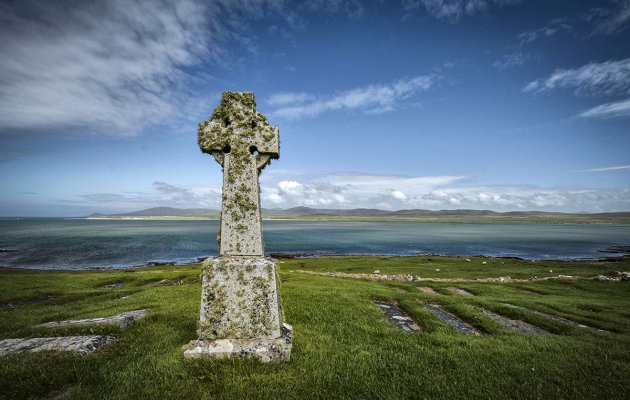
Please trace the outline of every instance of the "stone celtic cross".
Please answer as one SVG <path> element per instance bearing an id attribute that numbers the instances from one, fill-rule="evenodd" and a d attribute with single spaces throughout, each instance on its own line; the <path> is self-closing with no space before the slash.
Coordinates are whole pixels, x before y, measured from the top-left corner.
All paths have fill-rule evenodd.
<path id="1" fill-rule="evenodd" d="M 263 115 L 257 112 L 253 92 L 224 92 L 220 104 L 209 118 L 200 123 L 198 131 L 198 143 L 203 152 L 211 154 L 223 167 L 223 184 L 221 218 L 219 236 L 220 256 L 207 258 L 202 265 L 202 283 L 200 313 L 197 327 L 198 339 L 184 346 L 184 356 L 192 358 L 202 357 L 215 358 L 241 357 L 254 358 L 264 362 L 277 362 L 289 360 L 292 346 L 292 327 L 284 322 L 275 259 L 264 257 L 258 177 L 261 171 L 271 160 L 279 157 L 279 135 L 278 128 L 271 126 Z"/>
<path id="2" fill-rule="evenodd" d="M 198 131 L 198 142 L 202 151 L 213 155 L 223 168 L 223 183 L 221 221 L 219 235 L 220 255 L 263 256 L 263 246 L 260 207 L 258 174 L 271 160 L 279 158 L 279 133 L 277 128 L 270 125 L 264 115 L 256 111 L 256 105 L 253 92 L 224 92 L 220 104 L 214 111 L 210 118 L 201 122 Z"/>

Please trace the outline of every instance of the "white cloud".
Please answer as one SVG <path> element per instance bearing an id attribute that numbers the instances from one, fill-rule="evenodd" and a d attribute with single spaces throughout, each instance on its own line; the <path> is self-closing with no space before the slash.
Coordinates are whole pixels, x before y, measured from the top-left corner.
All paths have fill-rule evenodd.
<path id="1" fill-rule="evenodd" d="M 600 63 L 590 63 L 581 67 L 572 69 L 559 69 L 555 71 L 546 79 L 540 79 L 530 82 L 523 90 L 526 92 L 543 92 L 558 89 L 572 89 L 578 94 L 610 95 L 630 93 L 630 58 L 617 61 L 608 61 Z"/>
<path id="2" fill-rule="evenodd" d="M 389 210 L 408 209 L 487 209 L 497 211 L 530 210 L 574 212 L 628 211 L 630 202 L 630 189 L 546 188 L 529 185 L 465 185 L 466 178 L 461 176 L 388 176 L 364 174 L 336 173 L 326 174 L 275 170 L 261 176 L 261 202 L 263 208 L 288 208 L 298 206 L 345 209 L 358 208 L 376 208 Z M 212 185 L 178 185 L 159 181 L 154 183 L 151 191 L 128 193 L 93 193 L 80 195 L 79 199 L 65 202 L 75 206 L 127 211 L 157 206 L 168 206 L 184 208 L 205 208 L 220 209 L 221 187 L 219 183 Z M 593 169 L 589 171 L 629 170 L 630 165 Z"/>
<path id="3" fill-rule="evenodd" d="M 272 95 L 267 102 L 271 104 L 285 105 L 272 111 L 272 115 L 279 118 L 294 119 L 310 116 L 314 116 L 324 112 L 359 109 L 369 113 L 380 113 L 394 110 L 397 104 L 431 88 L 439 78 L 433 75 L 425 75 L 407 79 L 402 79 L 388 84 L 370 85 L 353 89 L 333 95 L 319 96 L 303 93 L 281 93 Z M 294 104 L 289 105 L 292 99 Z"/>
<path id="4" fill-rule="evenodd" d="M 604 172 L 611 171 L 626 170 L 630 170 L 630 165 L 624 165 L 620 166 L 616 166 L 608 167 L 596 168 L 588 169 L 580 171 L 578 172 Z"/>
<path id="5" fill-rule="evenodd" d="M 608 103 L 597 106 L 585 111 L 580 114 L 581 117 L 586 118 L 597 118 L 620 117 L 630 117 L 630 98 L 622 101 Z"/>
<path id="6" fill-rule="evenodd" d="M 193 113 L 210 101 L 210 93 L 200 98 L 192 88 L 209 79 L 204 71 L 195 72 L 195 67 L 202 64 L 233 68 L 238 62 L 234 52 L 242 50 L 255 54 L 258 50 L 248 21 L 265 18 L 296 28 L 299 13 L 314 11 L 343 14 L 351 18 L 360 16 L 363 7 L 356 0 L 318 1 L 293 7 L 283 0 L 124 0 L 68 1 L 25 0 L 0 4 L 0 132 L 20 130 L 41 131 L 71 131 L 83 134 L 102 134 L 114 136 L 136 135 L 149 125 L 164 124 L 179 128 L 182 120 L 195 125 Z"/>
<path id="7" fill-rule="evenodd" d="M 480 12 L 484 12 L 491 6 L 499 6 L 519 3 L 521 0 L 403 0 L 403 7 L 407 16 L 415 13 L 422 5 L 430 15 L 439 18 L 448 20 L 452 22 L 456 22 L 466 15 L 470 16 Z"/>
<path id="8" fill-rule="evenodd" d="M 287 208 L 302 205 L 318 208 L 377 208 L 390 210 L 419 208 L 424 209 L 456 209 L 460 208 L 481 209 L 489 209 L 498 211 L 531 210 L 577 212 L 586 211 L 591 212 L 627 210 L 630 199 L 630 189 L 546 188 L 529 185 L 493 185 L 477 186 L 465 185 L 465 176 L 422 176 L 416 177 L 371 175 L 367 174 L 325 174 L 291 173 L 287 171 L 274 171 L 267 176 L 263 175 L 261 199 L 264 206 Z"/>
<path id="9" fill-rule="evenodd" d="M 206 12 L 198 2 L 189 0 L 174 2 L 146 1 L 74 2 L 62 7 L 58 2 L 28 1 L 1 5 L 0 46 L 3 55 L 0 62 L 0 129 L 87 127 L 88 132 L 103 131 L 113 135 L 126 135 L 135 133 L 148 121 L 159 122 L 176 111 L 178 102 L 176 89 L 185 77 L 181 68 L 195 64 L 201 56 L 221 57 L 218 49 L 207 51 L 210 33 L 206 27 Z"/>
<path id="10" fill-rule="evenodd" d="M 407 197 L 403 192 L 398 190 L 395 190 L 391 192 L 391 196 L 398 200 L 406 200 L 407 198 Z"/>
<path id="11" fill-rule="evenodd" d="M 558 18 L 551 21 L 543 27 L 536 29 L 526 31 L 518 35 L 518 39 L 520 40 L 520 44 L 523 45 L 537 40 L 540 38 L 549 37 L 554 35 L 559 32 L 568 32 L 572 30 L 572 28 L 570 24 L 566 22 L 566 18 Z"/>

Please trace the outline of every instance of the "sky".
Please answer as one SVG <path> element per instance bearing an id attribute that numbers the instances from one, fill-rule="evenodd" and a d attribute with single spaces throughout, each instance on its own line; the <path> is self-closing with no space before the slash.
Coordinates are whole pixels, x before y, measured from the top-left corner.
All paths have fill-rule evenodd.
<path id="1" fill-rule="evenodd" d="M 220 209 L 222 168 L 197 146 L 197 125 L 217 107 L 223 91 L 254 91 L 258 110 L 280 129 L 281 153 L 260 175 L 262 208 L 288 208 L 296 206 L 327 208 L 535 210 L 571 212 L 630 211 L 630 0 L 575 1 L 509 0 L 310 0 L 52 1 L 0 1 L 0 216 L 84 216 L 95 212 L 118 213 L 159 206 Z"/>

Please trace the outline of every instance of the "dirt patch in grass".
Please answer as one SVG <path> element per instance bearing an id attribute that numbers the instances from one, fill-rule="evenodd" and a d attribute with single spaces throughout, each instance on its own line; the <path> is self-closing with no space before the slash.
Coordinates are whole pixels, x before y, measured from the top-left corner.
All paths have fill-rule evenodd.
<path id="1" fill-rule="evenodd" d="M 432 287 L 424 286 L 419 286 L 421 287 L 417 287 L 417 289 L 424 293 L 428 294 L 437 295 L 441 295 L 441 293 L 436 292 Z"/>
<path id="2" fill-rule="evenodd" d="M 466 290 L 460 288 L 450 287 L 445 290 L 447 290 L 452 293 L 457 295 L 469 297 L 475 296 L 473 293 L 469 292 Z"/>

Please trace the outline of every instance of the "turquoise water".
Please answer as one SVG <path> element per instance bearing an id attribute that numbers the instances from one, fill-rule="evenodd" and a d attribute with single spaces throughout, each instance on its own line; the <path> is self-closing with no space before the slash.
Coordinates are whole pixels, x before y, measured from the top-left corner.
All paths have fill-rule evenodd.
<path id="1" fill-rule="evenodd" d="M 307 253 L 316 255 L 337 254 L 383 254 L 406 255 L 421 254 L 511 256 L 529 259 L 558 259 L 597 258 L 612 255 L 603 251 L 611 245 L 630 245 L 630 225 L 542 224 L 514 223 L 442 223 L 420 222 L 352 222 L 330 221 L 264 221 L 264 236 L 267 253 Z M 165 262 L 186 263 L 217 253 L 216 234 L 219 221 L 148 221 L 126 220 L 44 219 L 0 220 L 0 267 L 67 269 L 120 268 L 145 265 L 149 262 Z"/>

